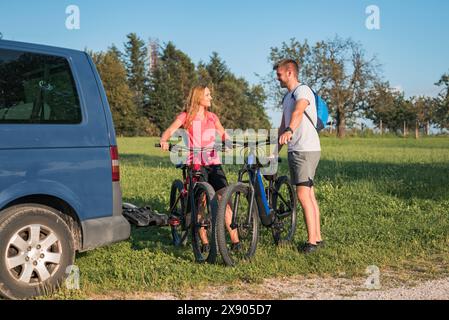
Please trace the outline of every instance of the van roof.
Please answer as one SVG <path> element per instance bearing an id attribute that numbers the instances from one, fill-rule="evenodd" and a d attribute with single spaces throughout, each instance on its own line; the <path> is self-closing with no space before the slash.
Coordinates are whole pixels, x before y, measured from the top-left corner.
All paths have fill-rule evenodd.
<path id="1" fill-rule="evenodd" d="M 17 41 L 5 40 L 1 39 L 0 42 L 0 47 L 6 46 L 9 48 L 26 49 L 30 50 L 47 51 L 65 53 L 65 54 L 76 53 L 78 54 L 84 52 L 79 50 L 78 50 L 59 47 L 47 45 L 22 42 Z"/>

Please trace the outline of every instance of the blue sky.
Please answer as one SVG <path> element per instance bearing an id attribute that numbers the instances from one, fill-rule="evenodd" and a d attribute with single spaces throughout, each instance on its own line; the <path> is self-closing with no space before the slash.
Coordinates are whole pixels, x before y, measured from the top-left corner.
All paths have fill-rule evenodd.
<path id="1" fill-rule="evenodd" d="M 300 40 L 307 39 L 311 42 L 333 38 L 337 34 L 342 37 L 349 37 L 361 42 L 369 55 L 376 55 L 383 66 L 383 75 L 391 84 L 404 90 L 407 96 L 427 94 L 434 96 L 439 90 L 433 85 L 444 73 L 449 71 L 449 0 L 369 0 L 317 0 L 313 1 L 293 0 L 278 1 L 232 0 L 222 1 L 190 0 L 153 1 L 133 0 L 122 1 L 90 0 L 51 0 L 29 1 L 0 1 L 0 31 L 5 39 L 47 44 L 78 49 L 104 50 L 113 43 L 121 48 L 127 34 L 133 31 L 146 40 L 151 37 L 164 42 L 173 41 L 176 46 L 188 54 L 195 63 L 201 60 L 207 61 L 212 51 L 217 51 L 235 74 L 244 77 L 252 83 L 258 83 L 255 73 L 265 75 L 272 69 L 267 59 L 271 47 L 277 46 L 293 37 Z M 66 30 L 66 7 L 73 4 L 80 8 L 80 30 Z M 380 30 L 368 30 L 365 26 L 367 15 L 364 10 L 370 5 L 377 5 L 380 10 Z M 270 111 L 275 125 L 280 114 Z"/>

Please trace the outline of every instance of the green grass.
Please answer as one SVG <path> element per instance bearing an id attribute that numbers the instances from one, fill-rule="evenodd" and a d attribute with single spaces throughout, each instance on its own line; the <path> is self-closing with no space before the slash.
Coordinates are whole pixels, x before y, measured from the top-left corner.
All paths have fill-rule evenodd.
<path id="1" fill-rule="evenodd" d="M 302 255 L 293 247 L 278 248 L 271 244 L 271 236 L 265 229 L 254 260 L 234 268 L 228 268 L 221 264 L 209 265 L 195 263 L 191 247 L 175 248 L 171 245 L 170 228 L 157 228 L 133 229 L 130 240 L 78 255 L 76 262 L 81 271 L 81 291 L 56 297 L 75 298 L 114 292 L 174 291 L 179 292 L 186 288 L 198 288 L 208 285 L 230 284 L 234 282 L 256 283 L 267 277 L 299 275 L 345 275 L 349 277 L 363 275 L 367 266 L 376 265 L 382 270 L 393 270 L 400 273 L 420 272 L 424 275 L 439 275 L 449 267 L 449 138 L 427 138 L 419 140 L 394 138 L 353 139 L 339 140 L 332 138 L 322 138 L 322 159 L 318 168 L 316 191 L 322 214 L 322 227 L 327 246 L 316 254 L 307 256 Z M 166 212 L 168 205 L 170 184 L 181 175 L 169 161 L 169 155 L 152 147 L 157 140 L 153 138 L 120 138 L 119 143 L 123 197 L 124 201 L 142 205 L 148 204 L 160 212 Z M 305 226 L 299 210 L 299 221 L 295 243 L 306 240 Z M 237 166 L 226 166 L 225 170 L 231 183 L 236 181 Z M 285 160 L 281 165 L 281 174 L 287 174 L 287 164 Z"/>

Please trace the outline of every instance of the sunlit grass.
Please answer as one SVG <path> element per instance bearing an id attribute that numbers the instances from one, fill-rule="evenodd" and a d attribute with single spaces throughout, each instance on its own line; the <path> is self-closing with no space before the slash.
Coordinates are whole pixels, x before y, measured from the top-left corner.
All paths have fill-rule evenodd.
<path id="1" fill-rule="evenodd" d="M 195 263 L 191 247 L 173 248 L 169 228 L 157 228 L 133 229 L 130 240 L 78 255 L 76 262 L 81 271 L 81 291 L 75 296 L 87 296 L 92 293 L 143 291 L 167 291 L 182 292 L 183 288 L 198 288 L 202 286 L 231 283 L 235 281 L 258 282 L 268 277 L 299 275 L 338 275 L 355 276 L 363 274 L 368 265 L 377 265 L 381 270 L 390 269 L 404 272 L 415 269 L 431 273 L 436 271 L 428 265 L 449 265 L 449 138 L 430 138 L 418 140 L 394 138 L 337 140 L 333 138 L 322 138 L 322 157 L 316 177 L 316 190 L 322 213 L 322 227 L 327 246 L 315 254 L 305 256 L 296 251 L 296 245 L 306 239 L 305 228 L 300 210 L 295 245 L 288 247 L 277 248 L 272 243 L 271 233 L 264 229 L 254 260 L 230 269 L 221 264 L 211 265 Z M 121 181 L 124 201 L 142 205 L 149 205 L 160 212 L 167 211 L 171 181 L 180 177 L 180 172 L 170 163 L 168 154 L 154 148 L 155 138 L 120 138 L 119 142 Z M 230 183 L 236 182 L 238 166 L 225 166 Z M 287 161 L 282 161 L 280 169 L 280 174 L 287 174 Z M 287 159 L 284 149 L 283 158 Z"/>

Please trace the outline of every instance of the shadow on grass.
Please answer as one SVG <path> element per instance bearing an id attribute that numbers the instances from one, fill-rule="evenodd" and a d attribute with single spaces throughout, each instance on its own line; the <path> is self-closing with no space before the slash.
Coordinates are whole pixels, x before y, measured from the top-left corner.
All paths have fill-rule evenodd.
<path id="1" fill-rule="evenodd" d="M 400 163 L 374 162 L 338 161 L 322 159 L 319 164 L 317 171 L 318 188 L 320 180 L 328 180 L 338 185 L 345 185 L 350 184 L 355 181 L 361 181 L 374 182 L 375 187 L 379 192 L 406 199 L 414 198 L 436 200 L 449 199 L 449 188 L 446 183 L 449 181 L 449 164 L 443 162 L 422 164 L 422 163 Z M 124 154 L 121 159 L 128 164 L 143 165 L 155 168 L 174 168 L 168 155 L 154 156 L 143 154 Z M 223 165 L 224 169 L 226 173 L 236 172 L 240 166 L 236 165 Z M 285 158 L 280 167 L 282 173 L 288 173 L 287 162 Z M 157 203 L 149 204 L 153 206 L 158 210 L 164 210 L 166 204 Z M 130 199 L 140 205 L 142 205 L 142 199 Z"/>
<path id="2" fill-rule="evenodd" d="M 438 200 L 449 199 L 449 188 L 447 183 L 449 180 L 449 163 L 430 163 L 426 164 L 414 163 L 406 163 L 402 164 L 362 162 L 357 162 L 347 161 L 343 162 L 326 160 L 321 160 L 317 170 L 317 180 L 329 180 L 338 185 L 343 185 L 357 181 L 363 180 L 374 183 L 378 191 L 396 196 L 405 199 L 415 198 L 433 200 Z"/>
<path id="3" fill-rule="evenodd" d="M 158 226 L 138 227 L 132 226 L 131 235 L 129 240 L 133 250 L 140 250 L 149 249 L 162 251 L 168 254 L 173 254 L 175 257 L 184 259 L 188 261 L 193 261 L 191 254 L 192 251 L 190 243 L 183 247 L 175 247 L 172 242 L 171 230 L 169 226 L 164 226 L 162 227 Z M 156 198 L 152 198 L 148 201 L 146 201 L 141 197 L 128 197 L 123 199 L 123 202 L 126 202 L 134 204 L 138 206 L 149 206 L 154 210 L 156 210 L 160 213 L 168 215 L 168 204 L 162 202 Z"/>
<path id="4" fill-rule="evenodd" d="M 425 164 L 419 163 L 401 163 L 346 161 L 337 161 L 322 159 L 317 170 L 317 187 L 319 188 L 320 181 L 329 181 L 335 185 L 342 186 L 354 184 L 354 182 L 365 181 L 372 184 L 372 188 L 377 192 L 394 196 L 405 199 L 416 198 L 426 200 L 449 200 L 449 188 L 447 183 L 449 179 L 449 164 L 442 162 L 429 163 Z M 139 251 L 147 249 L 162 252 L 193 263 L 194 260 L 190 243 L 185 247 L 174 247 L 172 244 L 171 231 L 169 227 L 148 227 L 146 228 L 133 228 L 129 241 L 133 250 Z M 168 157 L 164 157 L 132 154 L 121 157 L 131 165 L 140 165 L 142 162 L 150 167 L 160 167 L 160 162 L 166 168 L 173 167 Z M 148 205 L 162 213 L 166 212 L 168 205 L 156 198 L 144 199 L 138 196 L 124 198 L 124 202 L 130 202 L 140 206 Z M 415 235 L 414 226 L 409 233 L 414 242 L 419 235 Z M 285 171 L 288 163 L 284 160 L 280 168 Z M 236 166 L 224 166 L 228 173 Z M 267 245 L 271 239 L 269 233 L 266 237 Z M 367 235 L 368 239 L 378 235 Z M 85 254 L 77 254 L 77 259 Z M 417 232 L 428 232 L 417 229 Z M 389 239 L 388 235 L 382 235 Z"/>
<path id="5" fill-rule="evenodd" d="M 136 251 L 148 249 L 166 253 L 190 262 L 193 262 L 193 256 L 191 244 L 188 242 L 186 246 L 175 247 L 172 242 L 172 239 L 170 227 L 163 227 L 149 226 L 151 227 L 140 228 L 132 227 L 130 240 L 132 247 L 132 249 Z"/>

